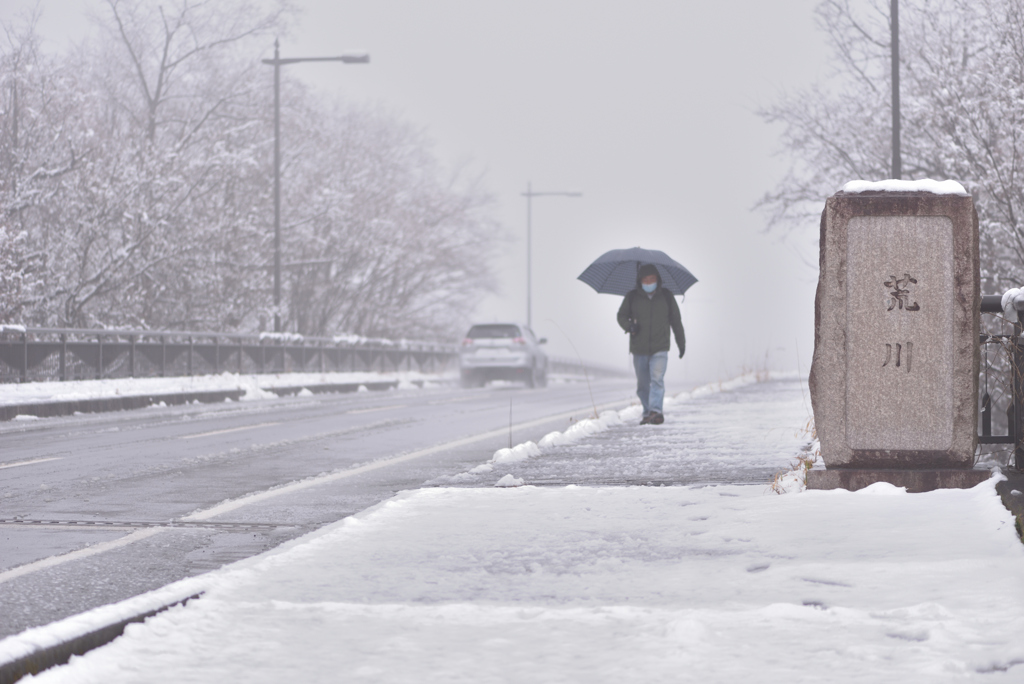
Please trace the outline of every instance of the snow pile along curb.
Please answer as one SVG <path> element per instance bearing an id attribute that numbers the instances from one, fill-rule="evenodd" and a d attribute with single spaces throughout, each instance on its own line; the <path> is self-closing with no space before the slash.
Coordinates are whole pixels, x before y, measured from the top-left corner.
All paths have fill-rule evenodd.
<path id="1" fill-rule="evenodd" d="M 19 416 L 52 417 L 70 415 L 77 412 L 88 413 L 134 409 L 157 405 L 276 399 L 280 396 L 395 389 L 411 389 L 453 381 L 454 376 L 438 375 L 408 371 L 391 373 L 362 372 L 350 373 L 296 373 L 255 375 L 226 372 L 218 375 L 159 378 L 131 378 L 14 384 L 0 384 L 0 421 L 13 419 Z"/>
<path id="2" fill-rule="evenodd" d="M 490 460 L 456 475 L 437 478 L 426 483 L 431 485 L 462 484 L 476 482 L 479 476 L 489 474 L 498 466 L 506 466 L 542 456 L 545 452 L 561 447 L 577 444 L 590 437 L 616 427 L 638 422 L 642 414 L 640 405 L 632 405 L 620 410 L 605 410 L 596 417 L 577 421 L 564 431 L 552 431 L 536 442 L 530 441 L 496 451 Z M 746 374 L 727 381 L 713 383 L 696 388 L 691 391 L 665 397 L 664 405 L 665 411 L 710 395 L 735 390 L 764 381 L 793 379 L 801 376 L 795 373 L 781 373 L 771 372 Z M 514 476 L 509 480 L 507 473 L 500 481 L 523 481 Z M 644 429 L 661 429 L 653 427 Z"/>

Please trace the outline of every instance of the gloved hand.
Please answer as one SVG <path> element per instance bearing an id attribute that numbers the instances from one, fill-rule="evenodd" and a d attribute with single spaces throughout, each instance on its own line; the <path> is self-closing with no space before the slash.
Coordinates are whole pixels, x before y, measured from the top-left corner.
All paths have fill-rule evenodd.
<path id="1" fill-rule="evenodd" d="M 685 353 L 685 349 L 680 349 L 679 354 L 679 358 L 681 359 L 683 358 Z"/>

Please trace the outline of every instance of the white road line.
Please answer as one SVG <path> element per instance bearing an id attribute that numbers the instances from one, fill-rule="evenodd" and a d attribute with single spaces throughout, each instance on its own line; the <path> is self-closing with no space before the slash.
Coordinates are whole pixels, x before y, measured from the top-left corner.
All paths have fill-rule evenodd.
<path id="1" fill-rule="evenodd" d="M 203 521 L 242 507 L 331 482 L 352 477 L 400 463 L 492 438 L 509 434 L 510 430 L 526 429 L 577 415 L 581 410 L 567 412 L 486 432 L 394 457 L 375 461 L 358 467 L 317 476 L 295 482 L 279 487 L 243 496 L 237 499 L 229 500 L 210 508 L 181 518 L 182 521 Z M 598 411 L 629 403 L 625 401 L 618 401 L 596 407 Z"/>
<path id="2" fill-rule="evenodd" d="M 63 457 L 51 457 L 49 458 L 44 458 L 25 461 L 0 464 L 0 469 L 11 468 L 58 460 L 62 460 Z"/>
<path id="3" fill-rule="evenodd" d="M 330 482 L 343 479 L 461 446 L 508 434 L 510 428 L 504 427 L 387 459 L 377 461 L 351 469 L 327 474 L 295 482 L 276 488 L 255 493 L 221 503 L 208 509 L 183 517 L 181 521 L 203 521 L 248 505 Z M 94 545 L 72 552 L 35 561 L 0 573 L 0 584 L 13 579 L 41 570 L 122 547 L 155 535 L 170 528 L 148 528 L 133 532 L 119 539 Z M 587 409 L 578 409 L 573 411 L 513 425 L 512 430 L 529 428 L 572 417 Z M 596 407 L 598 411 L 628 404 L 628 401 L 616 401 Z"/>
<path id="4" fill-rule="evenodd" d="M 163 528 L 150 528 L 137 531 L 115 540 L 97 544 L 61 555 L 49 557 L 8 570 L 0 573 L 0 584 L 34 572 L 115 549 L 149 537 L 161 532 Z"/>
<path id="5" fill-rule="evenodd" d="M 374 412 L 387 410 L 405 407 L 407 405 L 393 405 L 389 406 L 371 408 L 350 410 L 344 413 L 351 414 L 361 414 Z"/>
<path id="6" fill-rule="evenodd" d="M 428 404 L 433 405 L 438 405 L 471 401 L 479 401 L 479 397 L 473 396 L 469 397 L 464 397 L 441 400 L 429 401 Z"/>
<path id="7" fill-rule="evenodd" d="M 268 423 L 264 423 L 239 427 L 194 434 L 180 437 L 180 439 L 192 439 L 230 433 L 253 429 L 264 427 L 276 426 L 282 424 L 279 422 L 270 422 Z"/>

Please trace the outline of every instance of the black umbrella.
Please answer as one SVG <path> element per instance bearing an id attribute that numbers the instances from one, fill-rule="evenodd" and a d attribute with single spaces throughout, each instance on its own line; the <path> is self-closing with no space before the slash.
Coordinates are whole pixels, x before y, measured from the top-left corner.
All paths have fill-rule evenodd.
<path id="1" fill-rule="evenodd" d="M 594 261 L 578 278 L 595 289 L 599 293 L 623 295 L 637 288 L 637 276 L 640 266 L 644 264 L 653 264 L 660 274 L 663 286 L 676 296 L 681 295 L 697 281 L 690 271 L 659 250 L 651 250 L 636 247 L 628 249 L 611 250 Z"/>

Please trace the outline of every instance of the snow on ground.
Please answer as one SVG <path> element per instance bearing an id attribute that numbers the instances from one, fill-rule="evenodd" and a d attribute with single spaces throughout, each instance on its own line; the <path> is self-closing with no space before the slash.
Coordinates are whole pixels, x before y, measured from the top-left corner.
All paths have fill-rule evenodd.
<path id="1" fill-rule="evenodd" d="M 972 489 L 912 494 L 883 483 L 855 493 L 808 491 L 777 496 L 760 473 L 808 452 L 800 381 L 777 380 L 695 392 L 667 406 L 664 426 L 638 426 L 621 412 L 586 438 L 528 451 L 524 460 L 498 461 L 474 487 L 429 487 L 409 492 L 259 556 L 161 590 L 161 598 L 205 587 L 204 597 L 127 628 L 123 638 L 27 681 L 54 682 L 531 682 L 1018 682 L 1024 680 L 1024 550 L 990 480 Z M 628 468 L 616 448 L 648 469 L 661 457 L 691 483 L 731 468 L 754 485 L 621 486 L 531 486 L 530 481 L 577 476 L 581 482 L 621 479 Z M 22 648 L 29 638 L 43 643 L 59 623 L 0 641 L 0 654 Z M 711 472 L 693 464 L 714 462 Z"/>
<path id="2" fill-rule="evenodd" d="M 217 375 L 170 377 L 162 378 L 125 378 L 94 380 L 0 384 L 0 405 L 96 399 L 111 397 L 242 389 L 246 391 L 243 400 L 274 398 L 278 395 L 266 390 L 275 387 L 313 386 L 324 384 L 346 384 L 380 382 L 398 382 L 399 389 L 417 387 L 414 383 L 435 382 L 449 378 L 445 376 L 408 371 L 387 373 L 366 372 L 292 373 L 248 375 L 227 372 Z"/>
<path id="3" fill-rule="evenodd" d="M 1024 551 L 990 481 L 973 488 L 911 495 L 885 484 L 855 493 L 837 491 L 776 496 L 757 486 L 662 487 L 442 488 L 406 492 L 371 510 L 321 530 L 284 549 L 216 574 L 204 598 L 127 628 L 122 639 L 29 681 L 54 682 L 382 681 L 387 682 L 789 682 L 1020 681 L 1024 673 L 1024 587 Z"/>

